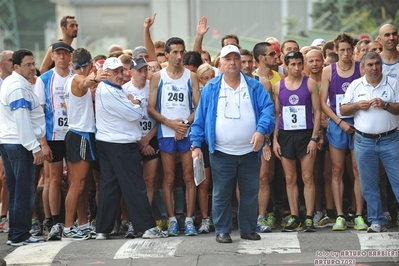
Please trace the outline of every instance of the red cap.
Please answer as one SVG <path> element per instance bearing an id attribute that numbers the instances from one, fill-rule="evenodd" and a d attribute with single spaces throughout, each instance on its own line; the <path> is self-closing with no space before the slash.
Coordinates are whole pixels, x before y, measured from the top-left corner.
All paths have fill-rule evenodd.
<path id="1" fill-rule="evenodd" d="M 281 52 L 280 47 L 275 43 L 271 43 L 272 46 L 277 54 L 280 54 Z"/>
<path id="2" fill-rule="evenodd" d="M 102 65 L 103 65 L 105 61 L 104 59 L 101 59 L 97 61 L 93 66 L 93 69 L 95 73 Z"/>

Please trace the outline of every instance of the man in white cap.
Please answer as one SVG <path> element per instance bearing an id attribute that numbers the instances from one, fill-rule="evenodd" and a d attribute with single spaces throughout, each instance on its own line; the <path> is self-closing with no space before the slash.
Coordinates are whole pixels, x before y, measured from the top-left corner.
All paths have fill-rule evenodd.
<path id="1" fill-rule="evenodd" d="M 191 130 L 190 137 L 192 145 L 192 157 L 202 159 L 201 144 L 205 141 L 209 146 L 210 158 L 213 181 L 213 216 L 216 232 L 216 241 L 220 243 L 233 243 L 230 234 L 232 223 L 231 199 L 237 181 L 240 192 L 239 217 L 239 227 L 241 239 L 252 240 L 260 240 L 260 236 L 255 232 L 257 224 L 258 201 L 260 162 L 258 157 L 265 142 L 264 136 L 272 132 L 275 124 L 274 113 L 274 106 L 268 94 L 261 83 L 240 73 L 241 65 L 240 51 L 235 45 L 228 45 L 222 48 L 220 62 L 224 73 L 208 83 L 202 92 L 199 104 Z"/>
<path id="2" fill-rule="evenodd" d="M 127 97 L 122 89 L 123 77 L 123 64 L 119 58 L 108 58 L 104 63 L 103 68 L 108 74 L 107 79 L 99 84 L 96 91 L 96 140 L 101 170 L 101 176 L 99 186 L 98 212 L 96 225 L 97 233 L 96 240 L 106 240 L 113 227 L 121 193 L 125 200 L 130 220 L 137 235 L 144 232 L 143 238 L 151 238 L 168 237 L 155 226 L 155 221 L 152 216 L 151 207 L 147 197 L 142 168 L 140 150 L 137 142 L 142 138 L 140 123 L 142 116 L 142 112 L 139 101 L 134 99 L 130 93 Z"/>
<path id="3" fill-rule="evenodd" d="M 320 46 L 322 47 L 326 42 L 325 40 L 321 38 L 318 38 L 314 40 L 311 44 L 311 46 Z"/>

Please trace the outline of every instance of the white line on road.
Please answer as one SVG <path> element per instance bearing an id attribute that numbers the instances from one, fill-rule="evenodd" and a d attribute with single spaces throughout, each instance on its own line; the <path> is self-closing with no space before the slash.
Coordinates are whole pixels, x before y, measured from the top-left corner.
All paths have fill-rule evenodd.
<path id="1" fill-rule="evenodd" d="M 52 242 L 47 242 L 36 244 L 30 244 L 16 248 L 13 252 L 9 254 L 4 258 L 8 265 L 40 265 L 42 266 L 47 265 L 51 265 L 55 256 L 59 253 L 60 250 L 72 242 L 70 241 L 50 241 Z"/>
<path id="2" fill-rule="evenodd" d="M 361 248 L 361 250 L 397 250 L 399 246 L 399 232 L 374 233 L 368 233 L 364 231 L 362 232 L 356 231 L 352 231 L 352 232 L 357 234 Z"/>
<path id="3" fill-rule="evenodd" d="M 244 254 L 268 254 L 291 253 L 301 253 L 300 244 L 297 235 L 298 235 L 297 231 L 292 233 L 279 233 L 261 234 L 262 239 L 258 241 L 240 240 L 238 247 L 238 252 Z"/>
<path id="4" fill-rule="evenodd" d="M 176 250 L 178 245 L 184 241 L 178 239 L 167 238 L 169 239 L 152 239 L 154 240 L 148 239 L 145 240 L 141 239 L 133 239 L 126 242 L 115 254 L 114 259 L 137 258 L 159 258 L 170 257 L 174 256 Z"/>

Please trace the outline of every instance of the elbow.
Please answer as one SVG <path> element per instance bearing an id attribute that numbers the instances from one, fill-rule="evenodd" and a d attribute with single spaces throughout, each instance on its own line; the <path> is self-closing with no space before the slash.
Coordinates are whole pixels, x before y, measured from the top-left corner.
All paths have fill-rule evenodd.
<path id="1" fill-rule="evenodd" d="M 340 110 L 341 115 L 346 116 L 351 115 L 350 111 L 349 113 L 348 111 L 344 106 L 344 109 L 341 105 Z"/>

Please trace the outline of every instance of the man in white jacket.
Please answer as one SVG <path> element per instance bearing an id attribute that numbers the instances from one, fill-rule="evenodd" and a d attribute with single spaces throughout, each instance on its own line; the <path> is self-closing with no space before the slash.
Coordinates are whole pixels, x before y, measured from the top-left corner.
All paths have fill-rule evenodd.
<path id="1" fill-rule="evenodd" d="M 137 142 L 142 138 L 140 123 L 142 116 L 141 103 L 130 94 L 126 96 L 122 89 L 123 77 L 123 64 L 119 58 L 109 58 L 104 62 L 103 69 L 108 75 L 106 80 L 99 84 L 96 91 L 96 144 L 100 161 L 101 175 L 99 186 L 98 212 L 96 224 L 97 240 L 105 240 L 113 228 L 121 193 L 125 201 L 130 220 L 137 235 L 143 234 L 143 238 L 153 238 L 168 237 L 161 230 L 156 227 L 147 195 L 143 174 L 140 151 Z"/>
<path id="2" fill-rule="evenodd" d="M 31 85 L 29 81 L 36 73 L 33 53 L 25 48 L 14 52 L 12 59 L 13 60 L 14 72 L 4 80 L 0 94 L 0 145 L 6 176 L 6 180 L 9 193 L 9 222 L 10 227 L 7 244 L 14 246 L 19 246 L 31 243 L 37 243 L 42 240 L 33 237 L 29 232 L 31 228 L 31 222 L 34 200 L 34 176 L 36 165 L 42 164 L 44 159 L 49 160 L 43 154 L 40 147 L 39 141 L 45 134 L 45 126 L 44 115 L 37 96 L 33 93 Z"/>

